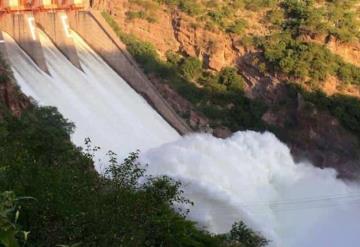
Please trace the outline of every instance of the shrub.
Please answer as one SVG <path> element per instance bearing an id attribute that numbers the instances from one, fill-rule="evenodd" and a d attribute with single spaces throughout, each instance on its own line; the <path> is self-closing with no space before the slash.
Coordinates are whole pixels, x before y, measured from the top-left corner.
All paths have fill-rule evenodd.
<path id="1" fill-rule="evenodd" d="M 227 29 L 227 32 L 231 33 L 238 34 L 238 35 L 243 34 L 248 25 L 247 21 L 243 19 L 240 19 L 238 20 L 232 25 Z"/>
<path id="2" fill-rule="evenodd" d="M 281 3 L 281 5 L 285 11 L 286 19 L 284 28 L 292 31 L 296 36 L 302 33 L 321 34 L 326 34 L 333 35 L 342 41 L 348 42 L 360 39 L 360 32 L 358 28 L 360 23 L 354 10 L 356 1 L 348 0 L 350 1 L 326 1 L 326 3 L 320 6 L 315 4 L 316 1 L 308 1 L 286 0 Z"/>
<path id="3" fill-rule="evenodd" d="M 227 67 L 223 69 L 220 71 L 219 76 L 218 82 L 223 85 L 224 85 L 231 91 L 242 91 L 244 86 L 244 81 L 242 77 L 238 74 L 236 69 L 231 67 Z"/>
<path id="4" fill-rule="evenodd" d="M 276 5 L 278 1 L 276 0 L 243 0 L 245 4 L 245 8 L 249 10 L 256 11 L 260 10 L 260 9 L 272 7 Z"/>
<path id="5" fill-rule="evenodd" d="M 9 74 L 11 73 L 8 65 L 5 61 L 2 54 L 0 52 L 0 84 L 3 83 L 8 82 L 10 78 L 9 79 Z"/>
<path id="6" fill-rule="evenodd" d="M 232 228 L 230 232 L 230 236 L 229 236 L 231 240 L 242 244 L 245 247 L 262 247 L 268 245 L 269 241 L 267 240 L 259 234 L 254 232 L 254 231 L 247 227 L 244 222 L 240 221 L 233 224 Z"/>
<path id="7" fill-rule="evenodd" d="M 325 80 L 330 75 L 336 76 L 346 83 L 359 84 L 360 72 L 360 68 L 344 62 L 342 58 L 330 52 L 330 50 L 323 46 L 314 43 L 302 42 L 292 38 L 288 33 L 281 33 L 268 37 L 260 43 L 260 46 L 263 50 L 266 61 L 272 66 L 274 70 L 284 73 L 292 77 L 304 80 L 309 78 L 316 82 Z"/>
<path id="8" fill-rule="evenodd" d="M 20 246 L 20 241 L 25 242 L 27 238 L 28 233 L 21 231 L 17 223 L 19 216 L 19 209 L 18 200 L 13 192 L 9 191 L 4 192 L 0 193 L 0 246 L 9 247 L 16 247 Z M 21 235 L 22 239 L 19 239 Z"/>
<path id="9" fill-rule="evenodd" d="M 126 12 L 126 15 L 129 20 L 137 19 L 137 18 L 141 19 L 145 19 L 146 15 L 144 11 L 132 12 L 134 11 L 130 11 Z"/>
<path id="10" fill-rule="evenodd" d="M 274 25 L 278 26 L 282 26 L 284 22 L 285 18 L 284 13 L 282 9 L 273 9 L 269 11 L 268 11 L 266 15 L 266 21 L 267 21 Z"/>
<path id="11" fill-rule="evenodd" d="M 356 135 L 360 139 L 360 100 L 354 97 L 338 94 L 332 96 L 328 96 L 321 91 L 317 90 L 312 92 L 308 91 L 297 85 L 292 83 L 288 86 L 296 92 L 302 94 L 305 100 L 312 103 L 320 109 L 325 110 L 331 113 L 335 117 L 339 120 L 343 127 Z"/>
<path id="12" fill-rule="evenodd" d="M 190 15 L 191 16 L 195 16 L 200 15 L 203 11 L 202 7 L 200 4 L 193 0 L 180 0 L 178 6 L 182 11 Z"/>
<path id="13" fill-rule="evenodd" d="M 200 76 L 202 72 L 202 63 L 198 58 L 192 57 L 188 57 L 184 59 L 184 60 L 181 64 L 179 70 L 180 68 L 180 72 L 184 77 L 184 78 L 188 80 L 193 81 L 197 80 Z"/>
<path id="14" fill-rule="evenodd" d="M 168 50 L 165 55 L 168 62 L 171 64 L 176 66 L 179 65 L 182 59 L 182 58 L 178 53 L 171 51 L 173 50 Z"/>

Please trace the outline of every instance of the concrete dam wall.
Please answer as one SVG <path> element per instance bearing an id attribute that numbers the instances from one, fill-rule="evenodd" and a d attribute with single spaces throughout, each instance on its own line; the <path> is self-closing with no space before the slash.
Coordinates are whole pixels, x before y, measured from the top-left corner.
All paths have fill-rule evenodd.
<path id="1" fill-rule="evenodd" d="M 84 11 L 80 10 L 60 11 L 47 11 L 25 12 L 8 13 L 0 14 L 0 30 L 10 35 L 23 50 L 41 70 L 51 75 L 48 68 L 48 61 L 46 61 L 43 48 L 39 38 L 38 28 L 47 35 L 56 47 L 77 69 L 82 70 L 79 56 L 72 37 L 71 32 L 75 32 L 117 73 L 160 114 L 170 125 L 183 135 L 191 131 L 187 125 L 168 104 L 162 97 L 147 77 L 143 73 L 126 49 L 125 45 L 121 42 L 111 28 L 103 18 L 99 12 L 90 10 Z M 2 44 L 4 39 L 0 36 L 0 51 L 7 56 L 11 56 Z"/>

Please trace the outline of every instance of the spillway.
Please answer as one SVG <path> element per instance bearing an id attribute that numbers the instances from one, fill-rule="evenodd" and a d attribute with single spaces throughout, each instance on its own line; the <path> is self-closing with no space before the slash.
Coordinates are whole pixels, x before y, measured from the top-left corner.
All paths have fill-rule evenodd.
<path id="1" fill-rule="evenodd" d="M 145 151 L 152 147 L 177 139 L 179 135 L 160 115 L 117 74 L 75 33 L 72 33 L 83 71 L 78 70 L 68 61 L 43 32 L 39 31 L 40 37 L 51 76 L 40 70 L 10 36 L 4 33 L 4 37 L 10 62 L 16 79 L 22 91 L 33 98 L 41 105 L 55 106 L 62 114 L 76 125 L 76 129 L 72 139 L 74 143 L 80 146 L 84 144 L 84 139 L 88 137 L 92 140 L 93 144 L 101 147 L 102 155 L 109 150 L 116 152 L 121 157 L 125 157 L 130 153 L 138 149 Z"/>

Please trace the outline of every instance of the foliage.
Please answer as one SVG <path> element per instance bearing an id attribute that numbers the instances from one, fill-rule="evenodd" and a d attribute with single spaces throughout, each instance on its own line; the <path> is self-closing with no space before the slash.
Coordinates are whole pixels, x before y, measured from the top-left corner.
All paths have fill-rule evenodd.
<path id="1" fill-rule="evenodd" d="M 131 11 L 127 11 L 129 12 L 126 12 L 126 15 L 129 20 L 140 18 L 138 19 L 145 19 L 146 15 L 144 11 L 139 11 L 135 12 Z"/>
<path id="2" fill-rule="evenodd" d="M 27 240 L 29 232 L 21 231 L 19 226 L 17 222 L 19 218 L 20 212 L 19 200 L 27 198 L 17 198 L 13 192 L 9 191 L 4 192 L 0 193 L 0 246 L 7 247 L 18 247 L 21 243 L 24 244 Z"/>
<path id="3" fill-rule="evenodd" d="M 1 64 L 0 71 L 0 84 L 4 83 L 9 81 L 10 77 L 9 79 L 9 70 L 8 66 L 5 61 L 2 54 L 0 52 L 0 66 Z"/>
<path id="4" fill-rule="evenodd" d="M 226 86 L 229 90 L 234 91 L 242 91 L 245 83 L 243 78 L 239 75 L 236 69 L 231 67 L 224 67 L 219 74 L 219 77 L 218 82 L 221 84 Z"/>
<path id="5" fill-rule="evenodd" d="M 266 8 L 272 7 L 276 5 L 278 1 L 276 0 L 236 0 L 238 1 L 242 1 L 244 4 L 246 9 L 254 11 L 257 11 L 261 9 Z"/>
<path id="6" fill-rule="evenodd" d="M 275 8 L 268 11 L 265 18 L 266 20 L 267 21 L 276 26 L 282 27 L 285 20 L 284 10 L 277 8 Z"/>
<path id="7" fill-rule="evenodd" d="M 196 16 L 201 14 L 202 12 L 203 14 L 203 7 L 198 1 L 188 0 L 155 0 L 158 2 L 162 4 L 166 4 L 171 6 L 175 6 L 179 8 L 182 11 L 186 13 L 191 16 Z"/>
<path id="8" fill-rule="evenodd" d="M 155 17 L 154 17 L 152 12 L 148 13 L 148 11 L 144 11 L 142 10 L 140 11 L 130 11 L 126 12 L 127 19 L 130 20 L 139 19 L 143 19 L 149 22 L 150 23 L 155 23 L 156 21 Z"/>
<path id="9" fill-rule="evenodd" d="M 332 53 L 325 47 L 314 43 L 302 42 L 292 38 L 292 36 L 288 33 L 279 33 L 267 37 L 260 42 L 259 45 L 264 51 L 264 57 L 268 63 L 272 66 L 275 71 L 279 71 L 295 78 L 299 78 L 305 80 L 310 79 L 316 82 L 322 81 L 326 79 L 331 75 L 336 76 L 346 83 L 355 84 L 360 84 L 360 68 L 344 62 L 342 58 Z"/>
<path id="10" fill-rule="evenodd" d="M 238 35 L 243 34 L 243 33 L 248 25 L 247 21 L 243 19 L 237 19 L 239 20 L 235 20 L 237 21 L 227 29 L 227 32 L 231 33 L 238 34 Z"/>
<path id="11" fill-rule="evenodd" d="M 192 16 L 194 16 L 198 15 L 202 13 L 202 6 L 195 1 L 191 0 L 180 0 L 178 5 L 181 10 L 188 14 Z"/>
<path id="12" fill-rule="evenodd" d="M 192 81 L 197 80 L 200 76 L 202 72 L 202 62 L 198 59 L 194 57 L 188 57 L 184 59 L 184 60 L 180 65 L 179 70 L 180 68 L 180 72 L 184 77 L 184 78 L 190 81 Z"/>
<path id="13" fill-rule="evenodd" d="M 170 50 L 168 51 L 167 51 L 165 55 L 166 55 L 167 62 L 168 62 L 173 65 L 175 66 L 179 65 L 182 60 L 182 57 L 177 53 Z"/>
<path id="14" fill-rule="evenodd" d="M 313 104 L 322 110 L 325 110 L 329 112 L 341 122 L 342 126 L 347 129 L 354 134 L 360 139 L 360 100 L 354 97 L 338 94 L 328 96 L 319 90 L 312 92 L 310 92 L 295 84 L 296 83 L 292 83 L 288 86 L 296 92 L 301 94 L 304 98 L 304 100 Z"/>
<path id="15" fill-rule="evenodd" d="M 103 13 L 104 17 L 112 27 L 122 41 L 127 45 L 129 50 L 144 69 L 146 73 L 154 73 L 162 79 L 164 83 L 168 83 L 185 98 L 192 102 L 195 107 L 207 116 L 211 121 L 212 126 L 224 125 L 235 131 L 242 129 L 249 129 L 258 130 L 264 127 L 261 118 L 266 109 L 264 105 L 257 101 L 246 98 L 242 91 L 245 83 L 243 79 L 234 68 L 225 68 L 219 73 L 207 73 L 202 68 L 202 63 L 197 58 L 189 57 L 184 58 L 178 54 L 173 52 L 167 52 L 166 55 L 168 62 L 164 62 L 160 60 L 156 52 L 145 52 L 144 56 L 134 51 L 133 46 L 137 46 L 142 47 L 146 43 L 138 45 L 141 40 L 130 38 L 121 31 L 119 27 L 107 13 Z M 203 87 L 197 87 L 200 83 Z M 153 66 L 146 66 L 150 63 Z"/>
<path id="16" fill-rule="evenodd" d="M 306 1 L 290 0 L 286 0 L 281 3 L 281 5 L 285 11 L 287 20 L 286 22 L 285 29 L 291 30 L 295 35 L 299 35 L 303 33 L 321 34 L 332 35 L 342 41 L 349 42 L 360 39 L 360 32 L 359 28 L 360 22 L 357 17 L 354 8 L 356 1 L 351 0 L 339 1 L 327 1 L 321 5 L 317 5 L 315 1 L 310 0 Z"/>
<path id="17" fill-rule="evenodd" d="M 268 245 L 269 241 L 257 233 L 256 233 L 251 229 L 246 226 L 244 222 L 240 221 L 241 222 L 235 222 L 233 225 L 229 235 L 229 239 L 234 242 L 237 243 L 241 243 L 241 246 L 246 247 L 262 247 Z"/>

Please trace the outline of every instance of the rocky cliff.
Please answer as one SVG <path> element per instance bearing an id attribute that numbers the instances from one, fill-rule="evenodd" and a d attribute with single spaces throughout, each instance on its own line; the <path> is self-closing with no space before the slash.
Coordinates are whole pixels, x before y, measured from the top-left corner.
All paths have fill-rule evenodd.
<path id="1" fill-rule="evenodd" d="M 16 116 L 20 116 L 22 111 L 27 108 L 30 104 L 30 100 L 26 96 L 21 93 L 16 84 L 14 78 L 13 80 L 12 74 L 5 61 L 2 56 L 0 52 L 0 118 L 4 112 L 9 110 L 11 114 Z M 5 107 L 5 109 L 2 108 Z"/>
<path id="2" fill-rule="evenodd" d="M 259 100 L 267 105 L 267 110 L 262 117 L 267 129 L 273 131 L 285 142 L 290 146 L 296 158 L 302 160 L 308 160 L 321 167 L 336 167 L 341 175 L 348 177 L 356 176 L 360 170 L 360 157 L 359 139 L 355 133 L 344 127 L 340 120 L 328 111 L 305 99 L 300 92 L 293 92 L 284 82 L 294 79 L 282 73 L 264 73 L 263 58 L 259 49 L 250 44 L 249 37 L 254 37 L 270 35 L 275 27 L 266 18 L 269 13 L 269 7 L 255 11 L 251 9 L 244 9 L 237 15 L 237 19 L 246 19 L 246 27 L 240 34 L 232 32 L 225 32 L 202 16 L 194 16 L 175 6 L 160 4 L 156 1 L 100 0 L 94 0 L 93 8 L 110 13 L 124 32 L 131 34 L 144 41 L 149 42 L 155 46 L 161 58 L 165 60 L 167 52 L 172 51 L 184 56 L 198 57 L 203 63 L 204 68 L 209 71 L 221 71 L 223 67 L 236 66 L 246 82 L 244 92 L 248 98 Z M 161 82 L 161 78 L 152 75 L 152 80 L 158 89 L 173 107 L 196 129 L 206 130 L 211 125 L 210 121 L 176 91 L 169 86 Z M 330 39 L 323 35 L 304 35 L 298 39 L 307 42 L 318 43 L 344 59 L 348 63 L 359 65 L 358 59 L 360 55 L 359 42 L 342 42 L 334 38 Z M 359 85 L 341 84 L 338 78 L 330 76 L 316 87 L 329 96 L 339 94 L 360 97 Z M 226 126 L 218 127 L 214 131 L 217 136 L 226 137 L 231 133 Z M 309 91 L 313 90 L 307 84 L 303 84 Z M 206 16 L 214 17 L 210 11 Z M 212 20 L 218 20 L 216 15 Z"/>

